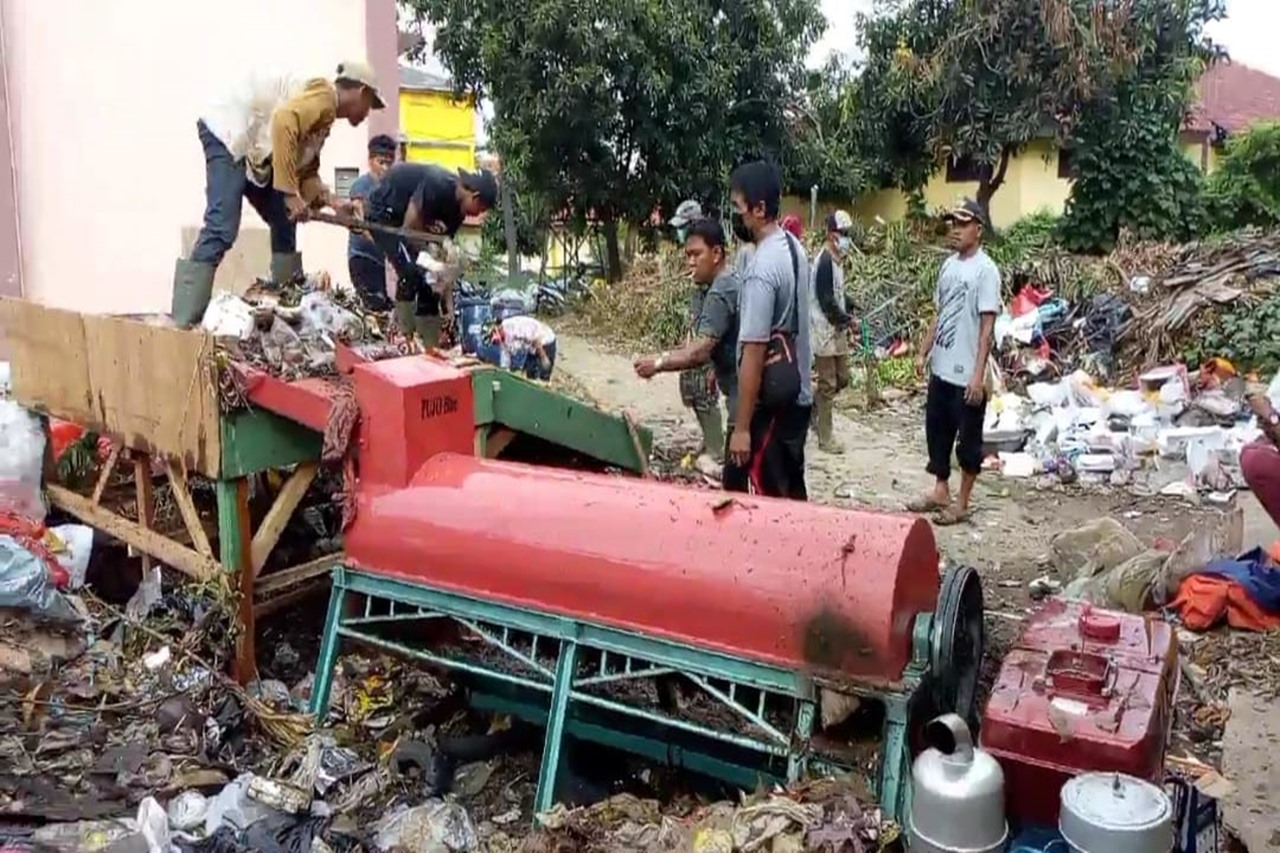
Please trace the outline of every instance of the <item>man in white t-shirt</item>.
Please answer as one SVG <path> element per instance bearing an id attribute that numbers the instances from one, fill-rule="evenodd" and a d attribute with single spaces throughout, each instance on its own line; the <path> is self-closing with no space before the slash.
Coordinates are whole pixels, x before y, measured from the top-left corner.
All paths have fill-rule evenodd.
<path id="1" fill-rule="evenodd" d="M 983 211 L 974 201 L 966 199 L 946 214 L 955 251 L 942 265 L 935 294 L 936 317 L 918 357 L 917 370 L 930 372 L 925 409 L 925 430 L 929 461 L 926 470 L 935 477 L 934 488 L 907 506 L 913 512 L 934 512 L 934 524 L 953 525 L 969 519 L 972 490 L 981 469 L 985 412 L 987 400 L 986 367 L 993 343 L 995 320 L 1001 309 L 1001 278 L 997 266 L 982 249 Z M 953 454 L 961 472 L 958 500 L 953 502 L 949 483 Z"/>
<path id="2" fill-rule="evenodd" d="M 529 378 L 547 382 L 551 377 L 556 355 L 556 339 L 554 331 L 546 324 L 532 316 L 516 316 L 504 319 L 493 327 L 490 341 L 498 347 L 499 367 L 523 373 Z"/>

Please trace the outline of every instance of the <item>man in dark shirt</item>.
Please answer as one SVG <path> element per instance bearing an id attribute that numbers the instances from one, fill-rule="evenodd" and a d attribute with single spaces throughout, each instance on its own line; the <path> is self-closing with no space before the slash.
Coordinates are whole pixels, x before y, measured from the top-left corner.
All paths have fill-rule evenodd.
<path id="1" fill-rule="evenodd" d="M 365 204 L 365 218 L 370 222 L 439 235 L 451 239 L 461 227 L 466 218 L 480 215 L 495 206 L 498 194 L 497 181 L 489 171 L 482 169 L 471 172 L 460 169 L 455 173 L 435 164 L 400 163 L 391 167 Z M 400 237 L 373 232 L 374 243 L 394 268 L 398 278 L 395 309 L 398 324 L 405 335 L 410 336 L 416 331 L 426 348 L 437 346 L 442 327 L 441 300 L 416 262 L 416 250 Z"/>
<path id="2" fill-rule="evenodd" d="M 348 252 L 348 267 L 352 284 L 366 309 L 379 312 L 391 310 L 392 305 L 386 289 L 386 262 L 381 252 L 367 234 L 352 231 L 349 239 Z M 357 215 L 363 215 L 363 206 L 386 172 L 396 160 L 397 144 L 393 137 L 383 134 L 371 139 L 368 145 L 368 172 L 356 179 L 350 190 L 350 197 L 354 204 Z"/>
<path id="3" fill-rule="evenodd" d="M 638 359 L 633 366 L 641 378 L 648 379 L 660 372 L 678 372 L 709 363 L 713 366 L 717 384 L 727 402 L 728 434 L 732 434 L 737 398 L 738 277 L 728 264 L 726 256 L 726 239 L 722 225 L 715 219 L 700 219 L 690 224 L 685 243 L 686 259 L 692 276 L 702 292 L 701 307 L 694 325 L 694 334 L 683 347 L 657 356 Z"/>
<path id="4" fill-rule="evenodd" d="M 849 233 L 853 223 L 849 214 L 841 209 L 829 215 L 826 221 L 827 241 L 815 257 L 812 272 L 814 284 L 810 304 L 812 346 L 814 357 L 814 379 L 816 390 L 814 404 L 815 422 L 820 451 L 836 454 L 845 452 L 833 437 L 833 410 L 835 396 L 850 384 L 849 339 L 852 328 L 852 320 L 846 308 L 845 283 L 842 262 L 851 245 Z"/>

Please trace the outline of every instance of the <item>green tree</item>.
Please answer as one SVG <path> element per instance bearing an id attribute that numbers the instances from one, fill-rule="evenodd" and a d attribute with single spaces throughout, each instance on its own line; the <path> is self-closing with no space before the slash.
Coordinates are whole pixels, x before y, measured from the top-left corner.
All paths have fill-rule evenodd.
<path id="1" fill-rule="evenodd" d="M 809 72 L 806 76 L 803 94 L 794 101 L 788 113 L 788 133 L 782 157 L 785 188 L 790 193 L 807 197 L 812 187 L 818 186 L 820 197 L 845 202 L 876 186 L 880 176 L 877 165 L 859 145 L 860 133 L 856 78 L 851 67 L 834 56 L 820 69 Z"/>
<path id="2" fill-rule="evenodd" d="M 1207 182 L 1207 196 L 1212 223 L 1215 227 L 1229 230 L 1249 226 L 1271 228 L 1280 223 L 1280 123 L 1269 123 L 1256 126 L 1244 133 L 1232 136 L 1228 141 L 1216 169 Z"/>
<path id="3" fill-rule="evenodd" d="M 565 211 L 580 229 L 590 216 L 600 223 L 605 238 L 607 274 L 616 281 L 622 271 L 619 224 L 646 222 L 657 207 L 669 211 L 682 197 L 721 198 L 729 169 L 747 156 L 781 156 L 786 138 L 785 112 L 796 90 L 803 59 L 825 24 L 816 0 L 404 0 L 409 10 L 437 24 L 436 50 L 459 88 L 471 88 L 494 103 L 491 133 L 496 150 L 554 210 Z"/>
<path id="4" fill-rule="evenodd" d="M 890 129 L 881 143 L 890 176 L 902 178 L 904 189 L 918 188 L 944 158 L 974 163 L 979 174 L 976 201 L 988 212 L 991 199 L 1003 184 L 1011 158 L 1032 141 L 1049 137 L 1060 145 L 1070 140 L 1088 105 L 1109 95 L 1140 59 L 1148 33 L 1147 8 L 1163 0 L 899 0 L 882 3 L 878 14 L 862 21 L 861 38 L 868 62 L 860 83 L 865 103 L 873 106 L 865 121 L 882 120 Z M 1184 5 L 1190 0 L 1162 1 L 1169 5 Z"/>
<path id="5" fill-rule="evenodd" d="M 1072 191 L 1060 227 L 1065 246 L 1078 252 L 1108 252 L 1124 229 L 1143 239 L 1180 241 L 1192 238 L 1204 229 L 1207 221 L 1201 170 L 1184 154 L 1179 137 L 1192 97 L 1192 85 L 1218 51 L 1204 36 L 1204 25 L 1224 15 L 1223 0 L 1131 0 L 1130 28 L 1138 53 L 1112 88 L 1086 105 L 1072 140 Z"/>

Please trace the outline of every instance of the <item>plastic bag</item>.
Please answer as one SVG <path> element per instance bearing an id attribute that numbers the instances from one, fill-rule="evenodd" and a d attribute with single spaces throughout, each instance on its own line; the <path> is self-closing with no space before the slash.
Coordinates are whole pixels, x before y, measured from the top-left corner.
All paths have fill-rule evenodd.
<path id="1" fill-rule="evenodd" d="M 0 511 L 7 511 L 43 523 L 47 510 L 41 493 L 45 437 L 38 418 L 13 400 L 0 400 Z"/>
<path id="2" fill-rule="evenodd" d="M 80 622 L 80 615 L 67 598 L 58 592 L 45 564 L 38 556 L 25 548 L 12 536 L 0 535 L 0 607 L 9 607 L 30 612 L 40 617 L 59 622 Z"/>
<path id="3" fill-rule="evenodd" d="M 317 334 L 330 336 L 359 335 L 362 325 L 360 319 L 353 313 L 337 305 L 327 292 L 311 292 L 302 296 L 299 307 L 302 318 L 303 335 Z"/>
<path id="4" fill-rule="evenodd" d="M 232 337 L 243 340 L 251 337 L 255 329 L 254 310 L 246 301 L 233 293 L 220 292 L 214 295 L 201 323 L 203 329 L 217 337 Z"/>
<path id="5" fill-rule="evenodd" d="M 476 830 L 467 811 L 460 804 L 435 800 L 413 807 L 394 812 L 380 820 L 374 828 L 374 845 L 380 850 L 387 851 L 399 849 L 418 850 L 436 850 L 443 844 L 446 849 L 456 851 L 474 850 L 478 845 Z"/>
<path id="6" fill-rule="evenodd" d="M 168 819 L 170 827 L 174 830 L 183 832 L 192 831 L 204 824 L 209 807 L 209 800 L 205 795 L 196 790 L 188 790 L 183 792 L 171 800 L 168 809 Z"/>
<path id="7" fill-rule="evenodd" d="M 50 548 L 60 565 L 68 571 L 68 589 L 74 590 L 83 586 L 92 553 L 94 530 L 89 526 L 77 524 L 64 524 L 49 529 L 47 535 L 53 538 Z"/>
<path id="8" fill-rule="evenodd" d="M 146 797 L 139 805 L 136 821 L 140 833 L 146 841 L 148 848 L 148 853 L 169 853 L 171 842 L 168 816 L 164 808 L 152 797 Z"/>

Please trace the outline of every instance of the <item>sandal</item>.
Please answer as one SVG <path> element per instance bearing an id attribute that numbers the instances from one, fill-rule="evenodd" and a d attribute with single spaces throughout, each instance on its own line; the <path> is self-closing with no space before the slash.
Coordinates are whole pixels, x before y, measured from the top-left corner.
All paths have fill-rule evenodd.
<path id="1" fill-rule="evenodd" d="M 906 506 L 907 511 L 912 513 L 923 514 L 945 510 L 949 505 L 928 496 L 924 496 L 911 500 Z"/>
<path id="2" fill-rule="evenodd" d="M 936 514 L 933 519 L 934 524 L 938 526 L 954 526 L 969 521 L 973 511 L 969 509 L 962 510 L 954 506 L 950 506 L 943 509 Z"/>

